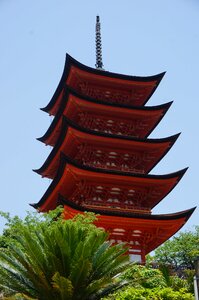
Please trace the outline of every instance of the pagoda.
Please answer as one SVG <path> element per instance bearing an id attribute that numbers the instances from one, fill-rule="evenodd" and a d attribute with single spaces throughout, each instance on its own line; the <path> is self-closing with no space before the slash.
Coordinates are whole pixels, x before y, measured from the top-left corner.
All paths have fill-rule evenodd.
<path id="1" fill-rule="evenodd" d="M 52 150 L 43 165 L 35 171 L 43 177 L 51 178 L 51 182 L 48 188 L 38 203 L 31 205 L 41 212 L 47 212 L 54 209 L 59 205 L 63 205 L 65 218 L 69 219 L 84 211 L 93 212 L 99 215 L 95 224 L 109 232 L 109 239 L 114 243 L 126 242 L 129 246 L 129 253 L 137 260 L 144 262 L 145 256 L 172 236 L 182 227 L 191 215 L 195 208 L 172 214 L 155 215 L 151 213 L 152 209 L 169 194 L 185 173 L 186 169 L 164 175 L 154 175 L 148 174 L 171 148 L 177 139 L 179 134 L 165 138 L 155 139 L 147 138 L 162 119 L 172 103 L 168 103 L 156 106 L 144 106 L 155 91 L 163 77 L 164 73 L 146 77 L 129 76 L 108 72 L 103 69 L 101 43 L 100 25 L 99 16 L 97 16 L 96 29 L 96 69 L 84 65 L 77 61 L 67 54 L 63 74 L 56 90 L 50 102 L 43 110 L 54 117 L 50 126 L 44 135 L 38 140 L 47 145 L 52 146 Z"/>

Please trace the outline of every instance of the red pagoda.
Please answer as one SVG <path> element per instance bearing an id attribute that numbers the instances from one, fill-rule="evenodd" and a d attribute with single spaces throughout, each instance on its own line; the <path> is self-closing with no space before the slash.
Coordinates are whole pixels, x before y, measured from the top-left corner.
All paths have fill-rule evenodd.
<path id="1" fill-rule="evenodd" d="M 179 134 L 161 139 L 149 139 L 149 135 L 158 124 L 170 107 L 172 102 L 157 106 L 144 106 L 156 89 L 165 73 L 147 77 L 135 77 L 108 72 L 103 69 L 101 53 L 101 41 L 99 17 L 97 17 L 96 30 L 96 69 L 85 66 L 67 55 L 64 70 L 59 84 L 49 104 L 42 110 L 55 117 L 46 133 L 38 140 L 53 147 L 51 152 L 42 166 L 35 171 L 39 174 L 52 180 L 46 192 L 37 204 L 32 205 L 42 213 L 56 208 L 60 204 L 64 206 L 65 219 L 73 218 L 76 214 L 86 211 L 100 214 L 95 224 L 108 231 L 110 240 L 114 243 L 126 242 L 130 248 L 129 252 L 136 259 L 144 262 L 146 254 L 153 250 L 177 232 L 187 221 L 194 209 L 172 214 L 156 215 L 151 214 L 151 210 L 171 191 L 184 175 L 186 169 L 166 175 L 154 175 L 148 174 L 170 149 L 178 138 Z"/>

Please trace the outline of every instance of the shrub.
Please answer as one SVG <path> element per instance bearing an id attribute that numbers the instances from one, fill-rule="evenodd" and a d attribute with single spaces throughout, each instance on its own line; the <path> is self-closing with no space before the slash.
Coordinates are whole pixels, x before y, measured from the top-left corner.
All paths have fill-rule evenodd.
<path id="1" fill-rule="evenodd" d="M 173 289 L 171 288 L 162 288 L 146 289 L 142 288 L 138 289 L 133 287 L 129 287 L 124 290 L 119 291 L 113 294 L 106 298 L 103 298 L 103 300 L 194 300 L 194 298 L 192 294 L 191 293 L 187 293 L 186 291 L 182 289 L 178 291 L 171 290 Z"/>

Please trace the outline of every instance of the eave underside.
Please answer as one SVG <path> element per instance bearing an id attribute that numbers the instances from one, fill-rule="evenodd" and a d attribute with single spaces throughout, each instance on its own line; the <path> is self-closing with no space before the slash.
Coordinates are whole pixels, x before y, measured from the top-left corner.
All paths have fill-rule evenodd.
<path id="1" fill-rule="evenodd" d="M 59 108 L 56 112 L 55 117 L 48 130 L 39 140 L 49 145 L 53 145 L 55 144 L 61 130 L 62 116 L 64 116 L 81 127 L 86 129 L 90 129 L 100 133 L 107 133 L 132 137 L 144 138 L 148 136 L 166 113 L 172 102 L 167 103 L 163 105 L 151 107 L 131 108 L 118 107 L 107 105 L 97 102 L 92 99 L 85 99 L 76 94 L 66 92 L 66 94 L 62 100 Z"/>
<path id="2" fill-rule="evenodd" d="M 78 62 L 68 55 L 67 54 L 64 70 L 61 79 L 57 88 L 51 100 L 48 105 L 43 110 L 48 111 L 55 105 L 59 105 L 63 94 L 63 89 L 66 84 L 70 87 L 74 89 L 81 94 L 87 96 L 100 100 L 104 100 L 108 103 L 113 103 L 135 105 L 144 105 L 149 99 L 156 89 L 165 73 L 162 73 L 154 76 L 142 77 L 130 76 L 113 73 L 104 71 L 100 71 L 86 66 Z"/>
<path id="3" fill-rule="evenodd" d="M 144 175 L 136 174 L 133 176 L 127 173 L 103 171 L 93 168 L 81 167 L 64 156 L 62 156 L 58 172 L 56 176 L 39 202 L 33 206 L 43 212 L 54 209 L 57 205 L 58 197 L 59 194 L 79 205 L 93 205 L 103 208 L 110 207 L 124 210 L 129 209 L 149 212 L 156 205 L 173 189 L 183 175 L 186 170 L 184 170 L 168 175 Z"/>
<path id="4" fill-rule="evenodd" d="M 164 215 L 152 215 L 148 216 L 144 215 L 130 217 L 126 217 L 107 215 L 102 215 L 98 216 L 95 225 L 99 227 L 104 229 L 109 232 L 109 239 L 114 243 L 119 243 L 123 242 L 127 243 L 130 248 L 130 254 L 135 254 L 143 256 L 147 254 L 152 251 L 159 246 L 177 232 L 186 222 L 193 212 L 194 208 L 189 210 L 185 211 L 174 214 Z M 69 219 L 74 217 L 78 213 L 83 213 L 82 211 L 73 208 L 67 205 L 64 205 L 64 211 L 65 219 Z M 86 210 L 90 211 L 96 212 L 92 210 Z"/>
<path id="5" fill-rule="evenodd" d="M 63 153 L 72 159 L 77 161 L 80 165 L 91 166 L 103 169 L 114 170 L 145 174 L 151 171 L 152 168 L 160 161 L 173 145 L 179 135 L 177 135 L 162 139 L 136 139 L 120 136 L 120 137 L 108 134 L 101 134 L 88 130 L 84 130 L 64 119 L 59 139 L 41 168 L 35 171 L 44 177 L 53 178 L 55 177 L 59 165 L 60 157 L 60 153 Z"/>

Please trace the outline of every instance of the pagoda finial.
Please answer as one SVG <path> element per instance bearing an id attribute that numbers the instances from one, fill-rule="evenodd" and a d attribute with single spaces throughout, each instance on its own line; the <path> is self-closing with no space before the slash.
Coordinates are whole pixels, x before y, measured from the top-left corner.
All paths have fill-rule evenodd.
<path id="1" fill-rule="evenodd" d="M 97 14 L 96 19 L 96 65 L 95 63 L 96 69 L 103 70 L 102 53 L 102 46 L 101 39 L 100 22 L 100 18 Z"/>

